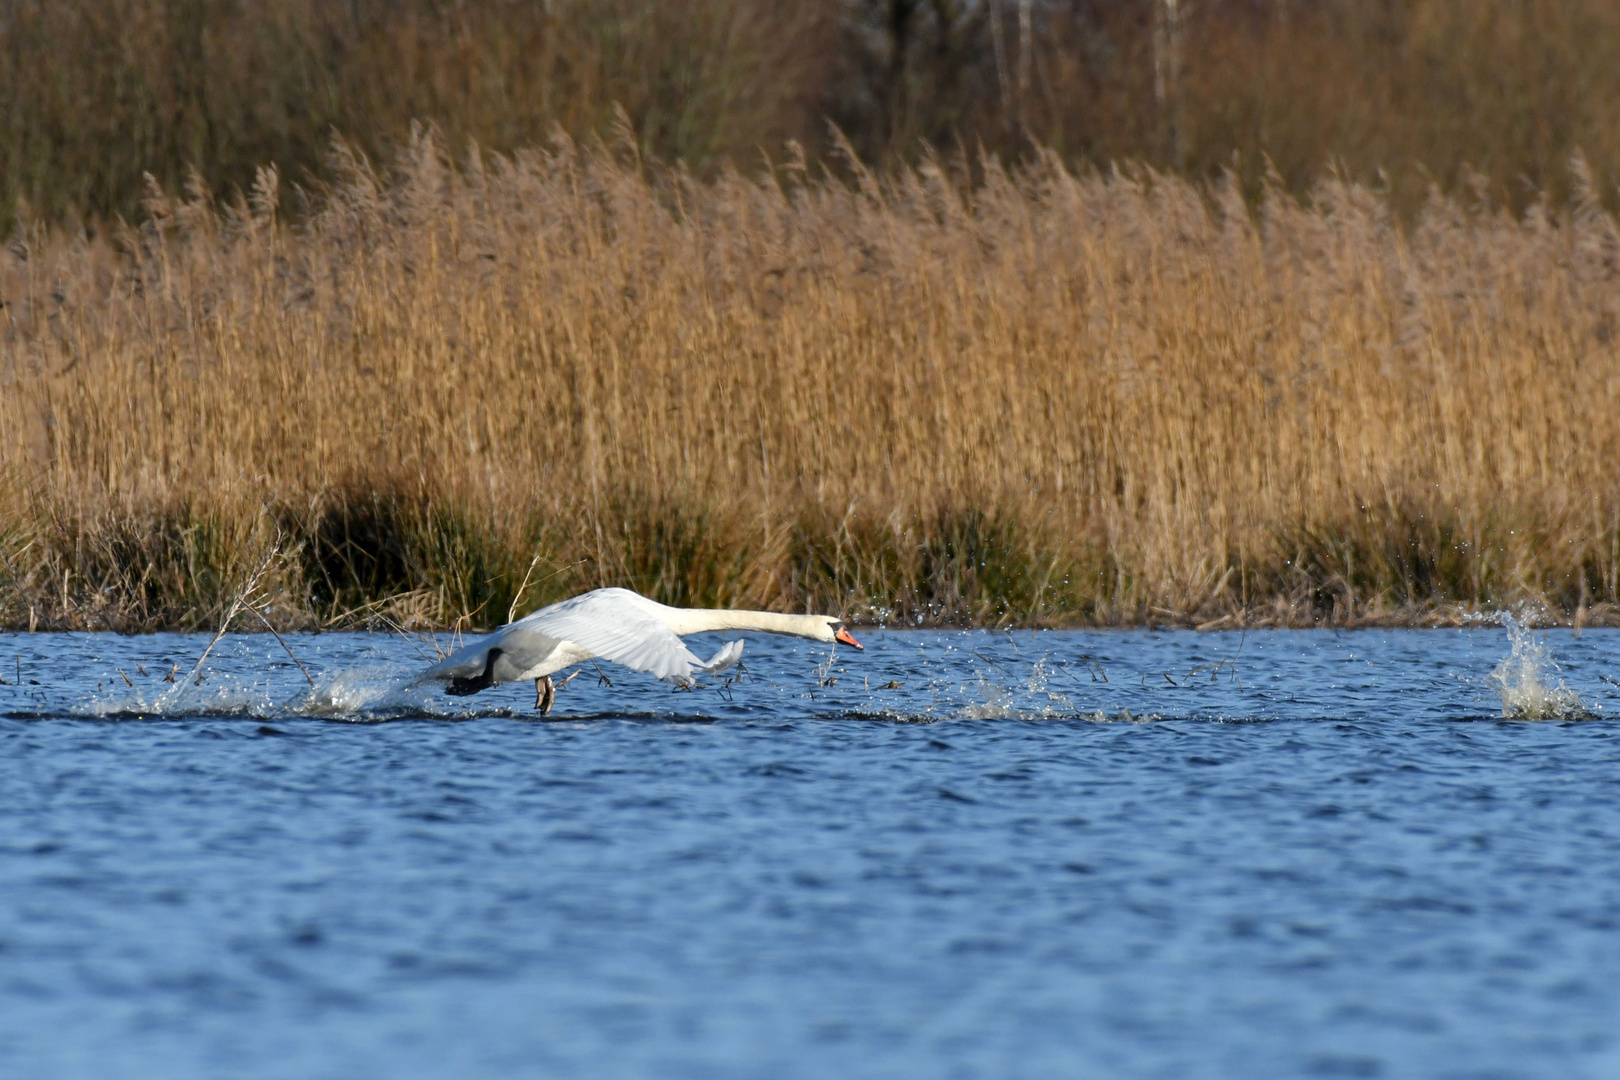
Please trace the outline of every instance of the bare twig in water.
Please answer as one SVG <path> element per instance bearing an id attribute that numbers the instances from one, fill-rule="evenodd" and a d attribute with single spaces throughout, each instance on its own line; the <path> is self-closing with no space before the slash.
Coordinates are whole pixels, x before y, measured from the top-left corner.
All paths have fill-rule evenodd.
<path id="1" fill-rule="evenodd" d="M 516 608 L 528 586 L 533 569 L 538 563 L 541 557 L 541 552 L 537 549 L 526 571 L 522 581 L 509 606 L 506 623 L 510 623 L 514 620 Z"/>
<path id="2" fill-rule="evenodd" d="M 227 631 L 235 616 L 248 601 L 249 596 L 257 589 L 260 580 L 273 561 L 279 550 L 280 538 L 278 534 L 276 542 L 271 545 L 243 587 L 228 607 L 217 631 L 186 678 L 190 680 L 197 675 L 212 650 Z"/>
<path id="3" fill-rule="evenodd" d="M 1196 666 L 1190 669 L 1186 677 L 1187 681 L 1204 672 L 1209 671 L 1211 683 L 1215 681 L 1222 670 L 1229 671 L 1234 682 L 1242 690 L 1242 685 L 1238 674 L 1236 665 L 1246 640 L 1246 627 L 1241 634 L 1238 648 L 1232 656 L 1212 663 Z"/>
<path id="4" fill-rule="evenodd" d="M 826 660 L 822 663 L 817 665 L 815 669 L 816 680 L 819 688 L 824 688 L 834 685 L 836 680 L 831 674 L 833 666 L 836 660 L 836 645 L 835 643 Z"/>
<path id="5" fill-rule="evenodd" d="M 990 665 L 1005 676 L 1010 675 L 1008 671 L 1002 664 L 991 658 L 976 650 L 972 650 L 972 655 Z M 1008 634 L 1009 639 L 1012 636 Z"/>
<path id="6" fill-rule="evenodd" d="M 1077 657 L 1085 666 L 1093 683 L 1099 682 L 1108 683 L 1106 673 L 1101 664 L 1091 654 L 1082 654 Z"/>
<path id="7" fill-rule="evenodd" d="M 249 608 L 264 624 L 266 628 L 282 646 L 294 663 L 305 676 L 311 688 L 315 688 L 315 682 L 309 672 L 293 652 L 288 644 L 275 629 L 265 614 L 258 607 L 248 604 Z"/>
<path id="8" fill-rule="evenodd" d="M 471 611 L 464 611 L 452 622 L 449 652 L 453 652 L 462 645 L 462 628 L 465 624 L 470 630 L 472 625 L 472 619 L 487 605 L 487 600 Z M 437 640 L 435 635 L 434 642 L 437 649 Z"/>
<path id="9" fill-rule="evenodd" d="M 447 654 L 439 647 L 436 637 L 431 635 L 417 634 L 406 630 L 400 624 L 377 611 L 376 617 L 385 623 L 393 632 L 407 640 L 418 655 L 432 663 L 444 659 Z M 430 657 L 421 647 L 420 642 L 424 637 L 432 642 L 437 656 Z"/>
<path id="10" fill-rule="evenodd" d="M 522 581 L 509 606 L 506 622 L 510 623 L 514 620 L 516 610 L 530 582 L 530 578 L 535 567 L 542 557 L 541 551 L 537 549 L 526 572 Z M 571 567 L 563 567 L 556 570 L 541 581 L 543 581 L 562 573 Z"/>

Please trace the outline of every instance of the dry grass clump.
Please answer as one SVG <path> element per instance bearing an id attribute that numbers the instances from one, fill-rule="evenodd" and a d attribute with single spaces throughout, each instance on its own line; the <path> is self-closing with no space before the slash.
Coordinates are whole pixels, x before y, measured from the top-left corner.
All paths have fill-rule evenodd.
<path id="1" fill-rule="evenodd" d="M 1620 420 L 1616 414 L 1620 231 L 1575 171 L 1576 209 L 1517 216 L 1436 196 L 1408 231 L 1371 190 L 1329 177 L 1305 205 L 1273 189 L 1253 212 L 1229 185 L 1208 192 L 1142 168 L 1076 175 L 1048 154 L 1017 171 L 932 161 L 884 179 L 853 166 L 851 182 L 813 176 L 794 161 L 757 180 L 730 173 L 709 184 L 618 151 L 573 147 L 454 161 L 422 134 L 386 178 L 339 145 L 335 183 L 301 227 L 278 219 L 279 178 L 265 169 L 247 198 L 219 204 L 199 183 L 182 198 L 153 191 L 146 224 L 105 239 L 27 231 L 0 258 L 0 553 L 6 623 L 131 628 L 207 625 L 278 536 L 281 558 L 264 579 L 282 623 L 446 622 L 461 614 L 487 625 L 584 587 L 623 583 L 670 602 L 839 611 L 863 619 L 997 623 L 1437 620 L 1470 608 L 1524 601 L 1600 614 L 1620 593 Z"/>

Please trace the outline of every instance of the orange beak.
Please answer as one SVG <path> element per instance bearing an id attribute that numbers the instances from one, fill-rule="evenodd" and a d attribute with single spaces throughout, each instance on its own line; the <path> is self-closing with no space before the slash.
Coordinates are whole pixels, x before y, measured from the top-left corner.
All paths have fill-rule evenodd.
<path id="1" fill-rule="evenodd" d="M 851 635 L 847 629 L 840 627 L 835 633 L 835 641 L 851 646 L 858 651 L 864 651 L 864 647 Z"/>

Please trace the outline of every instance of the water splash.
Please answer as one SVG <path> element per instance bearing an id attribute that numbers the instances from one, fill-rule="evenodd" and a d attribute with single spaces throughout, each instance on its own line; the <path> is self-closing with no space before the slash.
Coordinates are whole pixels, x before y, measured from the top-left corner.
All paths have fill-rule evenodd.
<path id="1" fill-rule="evenodd" d="M 391 665 L 364 665 L 337 669 L 317 677 L 314 686 L 287 704 L 290 711 L 299 715 L 329 719 L 383 719 L 398 715 L 453 716 L 468 711 L 464 709 L 444 709 L 424 688 L 401 676 L 397 668 Z"/>
<path id="2" fill-rule="evenodd" d="M 443 719 L 463 719 L 490 712 L 472 710 L 459 702 L 449 706 L 435 694 L 401 676 L 396 665 L 364 663 L 317 674 L 313 687 L 302 687 L 290 696 L 275 692 L 264 678 L 220 673 L 200 686 L 190 679 L 158 688 L 138 684 L 124 692 L 100 692 L 77 703 L 70 714 L 100 719 L 147 718 L 238 717 L 264 719 L 295 717 L 364 722 L 413 717 Z"/>
<path id="3" fill-rule="evenodd" d="M 1489 679 L 1501 696 L 1503 716 L 1507 718 L 1540 720 L 1547 719 L 1581 719 L 1591 715 L 1579 696 L 1565 685 L 1561 671 L 1545 641 L 1504 613 L 1500 620 L 1509 633 L 1510 654 L 1497 664 Z"/>
<path id="4" fill-rule="evenodd" d="M 1040 657 L 1030 666 L 1027 676 L 1021 680 L 1001 664 L 994 665 L 995 675 L 979 670 L 975 683 L 960 686 L 957 696 L 970 700 L 947 703 L 938 718 L 1044 721 L 1055 720 L 1075 720 L 1096 723 L 1149 723 L 1164 718 L 1158 713 L 1134 714 L 1128 707 L 1112 713 L 1105 710 L 1084 708 L 1052 685 L 1056 674 L 1047 657 Z"/>
<path id="5" fill-rule="evenodd" d="M 163 687 L 138 686 L 122 691 L 100 692 L 79 702 L 71 711 L 72 715 L 115 720 L 123 717 L 168 718 L 199 716 L 225 716 L 269 718 L 284 709 L 260 681 L 223 678 L 198 686 L 186 680 Z"/>

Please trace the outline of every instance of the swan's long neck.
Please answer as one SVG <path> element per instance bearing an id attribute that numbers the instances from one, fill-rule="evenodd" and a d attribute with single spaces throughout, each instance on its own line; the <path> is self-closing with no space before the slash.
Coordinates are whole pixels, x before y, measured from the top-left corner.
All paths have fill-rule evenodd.
<path id="1" fill-rule="evenodd" d="M 795 615 L 736 609 L 689 609 L 664 607 L 665 618 L 671 629 L 679 636 L 710 631 L 751 630 L 819 639 L 828 637 L 828 617 L 812 615 Z"/>

